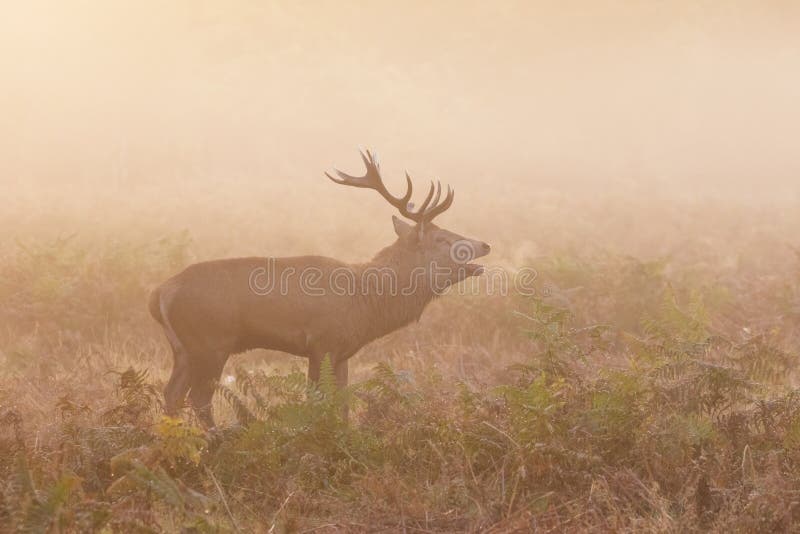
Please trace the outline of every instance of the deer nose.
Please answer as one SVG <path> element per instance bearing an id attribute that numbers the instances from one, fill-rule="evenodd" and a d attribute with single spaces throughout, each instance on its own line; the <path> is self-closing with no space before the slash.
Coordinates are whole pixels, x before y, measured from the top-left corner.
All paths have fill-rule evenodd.
<path id="1" fill-rule="evenodd" d="M 479 245 L 481 251 L 484 255 L 489 253 L 491 251 L 491 247 L 488 243 L 482 242 Z"/>

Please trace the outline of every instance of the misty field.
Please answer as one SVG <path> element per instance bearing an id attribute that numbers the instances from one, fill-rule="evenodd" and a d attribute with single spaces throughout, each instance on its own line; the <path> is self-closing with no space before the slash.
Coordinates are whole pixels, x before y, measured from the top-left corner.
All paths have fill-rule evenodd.
<path id="1" fill-rule="evenodd" d="M 233 210 L 223 199 L 203 204 L 204 193 L 196 191 L 193 204 L 167 211 L 169 194 L 153 205 L 134 195 L 118 210 L 96 211 L 88 204 L 33 202 L 21 194 L 4 214 L 0 256 L 0 524 L 5 532 L 308 532 L 359 531 L 451 532 L 456 531 L 766 531 L 795 529 L 800 516 L 800 395 L 797 391 L 800 305 L 800 221 L 791 199 L 769 209 L 731 200 L 702 201 L 663 196 L 643 205 L 638 196 L 529 193 L 523 201 L 470 214 L 470 200 L 460 199 L 443 224 L 493 242 L 487 264 L 512 274 L 523 267 L 537 271 L 534 295 L 497 291 L 485 282 L 469 295 L 453 290 L 427 307 L 420 322 L 370 344 L 351 360 L 351 387 L 337 391 L 329 367 L 317 388 L 306 385 L 304 359 L 259 350 L 232 357 L 214 398 L 220 428 L 207 435 L 187 407 L 177 420 L 163 416 L 162 391 L 170 369 L 172 352 L 146 308 L 148 290 L 193 261 L 236 254 L 290 254 L 316 251 L 350 259 L 367 257 L 391 239 L 388 210 L 376 200 L 353 223 L 330 226 L 294 219 L 290 202 L 265 196 Z M 354 195 L 344 194 L 336 206 L 316 204 L 318 221 L 336 221 Z M 189 227 L 183 231 L 155 214 L 166 212 Z M 322 178 L 307 181 L 329 195 Z M 344 404 L 351 408 L 348 421 L 340 417 Z"/>
<path id="2" fill-rule="evenodd" d="M 800 1 L 591 0 L 231 1 L 34 0 L 3 3 L 0 17 L 0 532 L 64 533 L 603 532 L 800 532 Z M 471 239 L 488 271 L 431 302 L 417 322 L 368 344 L 349 361 L 349 387 L 335 388 L 336 362 L 320 364 L 324 339 L 300 321 L 336 308 L 287 307 L 267 312 L 244 290 L 238 301 L 287 321 L 242 338 L 309 350 L 321 380 L 309 385 L 306 359 L 260 349 L 233 356 L 225 367 L 212 400 L 217 427 L 208 433 L 188 405 L 166 417 L 179 393 L 163 396 L 174 360 L 167 338 L 148 310 L 149 292 L 192 263 L 219 258 L 321 255 L 345 262 L 366 262 L 395 239 L 392 214 L 414 221 L 403 193 L 405 169 L 414 179 L 417 210 L 431 178 L 455 189 L 454 202 L 435 224 Z M 323 172 L 363 172 L 357 149 L 377 150 L 389 195 L 333 184 Z M 377 299 L 329 327 L 351 354 L 360 317 L 381 316 Z M 213 327 L 236 315 L 211 305 L 186 312 L 201 317 L 200 338 L 235 330 Z M 429 248 L 453 261 L 451 241 Z M 231 294 L 222 275 L 214 296 Z"/>

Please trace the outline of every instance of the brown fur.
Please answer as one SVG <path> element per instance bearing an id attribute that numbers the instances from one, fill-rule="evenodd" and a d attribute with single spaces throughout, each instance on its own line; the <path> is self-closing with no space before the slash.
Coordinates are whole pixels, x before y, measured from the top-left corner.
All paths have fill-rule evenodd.
<path id="1" fill-rule="evenodd" d="M 210 405 L 215 388 L 228 357 L 232 354 L 256 348 L 278 350 L 309 359 L 309 379 L 318 381 L 322 359 L 329 354 L 339 385 L 347 384 L 347 360 L 367 343 L 419 319 L 425 307 L 442 288 L 479 273 L 479 266 L 452 260 L 451 248 L 455 242 L 469 243 L 479 257 L 489 252 L 489 245 L 467 239 L 428 222 L 421 222 L 413 226 L 394 218 L 397 241 L 381 251 L 368 263 L 346 264 L 331 258 L 316 256 L 277 258 L 252 257 L 210 261 L 192 265 L 168 280 L 151 293 L 149 311 L 162 326 L 173 350 L 174 367 L 165 391 L 166 410 L 170 415 L 176 412 L 188 392 L 192 405 L 205 425 L 214 426 Z M 332 273 L 345 273 L 355 281 L 355 291 L 338 294 L 331 285 Z M 429 276 L 432 263 L 453 270 L 440 287 L 434 287 Z M 312 268 L 319 277 L 313 285 L 318 295 L 302 289 L 300 273 Z M 382 269 L 395 274 L 396 286 L 381 285 L 375 276 L 364 276 Z M 253 287 L 254 273 L 257 281 L 274 280 L 275 286 L 268 292 Z M 281 277 L 289 272 L 293 274 L 281 288 Z M 412 279 L 418 281 L 413 291 L 406 291 Z M 413 278 L 414 272 L 427 274 Z"/>

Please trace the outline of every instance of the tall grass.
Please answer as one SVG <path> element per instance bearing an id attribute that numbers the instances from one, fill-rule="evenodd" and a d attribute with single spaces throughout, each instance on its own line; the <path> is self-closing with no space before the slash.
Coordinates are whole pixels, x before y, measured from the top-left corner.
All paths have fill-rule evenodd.
<path id="1" fill-rule="evenodd" d="M 215 432 L 202 433 L 188 408 L 177 420 L 163 415 L 161 394 L 171 359 L 158 328 L 146 314 L 146 294 L 151 287 L 201 254 L 186 232 L 155 240 L 124 235 L 115 239 L 23 236 L 2 245 L 0 264 L 0 529 L 30 532 L 138 532 L 457 531 L 766 531 L 794 529 L 800 517 L 800 397 L 795 388 L 797 375 L 798 263 L 792 252 L 759 257 L 762 245 L 743 235 L 736 243 L 724 238 L 735 221 L 717 218 L 703 247 L 695 239 L 667 253 L 655 243 L 648 256 L 622 254 L 616 237 L 579 248 L 561 235 L 541 239 L 536 254 L 509 248 L 504 261 L 510 268 L 533 267 L 539 272 L 536 295 L 448 295 L 432 304 L 418 324 L 371 344 L 352 360 L 354 384 L 338 391 L 328 364 L 317 387 L 306 384 L 303 361 L 262 351 L 231 358 L 214 402 L 223 424 Z M 527 230 L 518 228 L 507 240 L 521 242 Z M 775 242 L 790 227 L 765 232 Z M 666 233 L 664 238 L 678 244 L 684 237 Z"/>

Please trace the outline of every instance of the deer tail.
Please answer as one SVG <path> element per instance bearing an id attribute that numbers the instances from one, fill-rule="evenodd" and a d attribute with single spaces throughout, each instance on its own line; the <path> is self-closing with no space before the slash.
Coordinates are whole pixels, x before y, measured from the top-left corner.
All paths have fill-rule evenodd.
<path id="1" fill-rule="evenodd" d="M 166 336 L 173 350 L 176 354 L 184 352 L 185 348 L 173 328 L 170 321 L 169 314 L 169 308 L 172 301 L 178 288 L 168 282 L 152 291 L 150 295 L 148 304 L 150 312 L 154 319 L 162 325 Z"/>
<path id="2" fill-rule="evenodd" d="M 149 310 L 152 317 L 159 323 L 163 325 L 164 323 L 164 319 L 161 312 L 161 308 L 160 301 L 161 293 L 160 288 L 156 288 L 150 293 L 148 305 Z"/>

